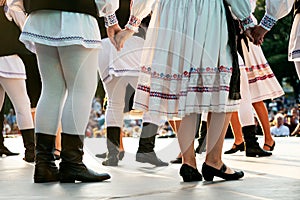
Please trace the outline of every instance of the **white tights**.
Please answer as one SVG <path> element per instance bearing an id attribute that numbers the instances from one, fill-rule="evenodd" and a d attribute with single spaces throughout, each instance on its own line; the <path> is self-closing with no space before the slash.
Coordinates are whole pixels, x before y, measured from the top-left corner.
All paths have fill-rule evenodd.
<path id="1" fill-rule="evenodd" d="M 16 114 L 17 124 L 20 130 L 32 129 L 34 126 L 32 117 L 31 112 L 30 103 L 29 96 L 28 98 L 25 81 L 26 80 L 22 79 L 6 78 L 0 77 L 0 108 L 1 110 L 4 102 L 5 95 L 5 91 L 6 92 L 12 103 L 14 107 Z"/>
<path id="2" fill-rule="evenodd" d="M 137 84 L 138 78 L 137 76 L 126 76 L 116 77 L 114 76 L 112 80 L 107 83 L 104 83 L 104 87 L 108 98 L 108 103 L 105 116 L 105 119 L 107 127 L 123 127 L 123 112 L 125 104 L 124 100 L 126 92 L 126 88 L 128 84 L 135 88 Z M 143 122 L 153 123 L 157 125 L 159 125 L 161 121 L 159 120 L 162 118 L 154 116 L 150 116 L 148 113 L 144 113 L 143 118 Z"/>
<path id="3" fill-rule="evenodd" d="M 46 134 L 55 135 L 60 121 L 62 126 L 62 132 L 77 135 L 83 135 L 88 122 L 93 97 L 94 97 L 97 85 L 98 51 L 98 49 L 89 49 L 78 45 L 58 47 L 54 47 L 38 44 L 36 44 L 37 58 L 42 81 L 42 92 L 36 110 L 36 132 Z"/>
<path id="4" fill-rule="evenodd" d="M 252 106 L 252 101 L 250 92 L 249 88 L 249 84 L 246 70 L 244 69 L 246 68 L 240 68 L 241 78 L 241 91 L 240 89 L 241 95 L 240 108 L 238 112 L 241 125 L 244 127 L 245 126 L 253 125 L 255 124 L 254 119 L 254 112 Z"/>
<path id="5" fill-rule="evenodd" d="M 221 145 L 216 149 L 222 149 L 222 146 L 225 134 L 224 133 L 226 132 L 229 122 L 229 120 L 226 114 L 227 113 L 210 113 L 210 119 L 207 121 L 209 122 L 207 134 L 207 152 L 210 152 L 217 145 Z M 194 142 L 195 136 L 197 118 L 197 114 L 190 114 L 190 115 L 183 117 L 179 128 L 178 135 L 177 133 L 180 148 L 182 153 L 184 153 L 190 146 Z M 222 143 L 219 143 L 221 139 Z"/>

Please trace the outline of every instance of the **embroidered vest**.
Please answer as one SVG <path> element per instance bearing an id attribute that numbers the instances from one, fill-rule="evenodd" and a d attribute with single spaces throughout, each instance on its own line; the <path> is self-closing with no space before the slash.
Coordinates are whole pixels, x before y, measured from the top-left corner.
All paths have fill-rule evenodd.
<path id="1" fill-rule="evenodd" d="M 294 7 L 294 16 L 299 13 L 300 13 L 300 0 L 295 0 Z"/>
<path id="2" fill-rule="evenodd" d="M 26 0 L 22 1 L 24 2 L 25 11 L 28 13 L 39 10 L 57 10 L 71 12 L 82 13 L 91 15 L 95 17 L 99 16 L 98 15 L 98 10 L 94 0 Z"/>
<path id="3" fill-rule="evenodd" d="M 19 41 L 19 37 L 21 32 L 19 28 L 14 22 L 15 21 L 10 21 L 6 18 L 4 10 L 4 6 L 0 6 L 0 52 L 0 56 L 6 56 L 16 54 L 23 55 L 27 54 L 31 54 L 31 52 L 27 50 L 23 43 Z"/>

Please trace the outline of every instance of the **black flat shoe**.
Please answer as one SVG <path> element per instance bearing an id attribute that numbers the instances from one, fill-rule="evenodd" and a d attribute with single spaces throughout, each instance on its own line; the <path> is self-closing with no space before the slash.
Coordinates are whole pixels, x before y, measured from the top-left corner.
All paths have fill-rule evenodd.
<path id="1" fill-rule="evenodd" d="M 203 181 L 202 180 L 202 176 L 197 169 L 198 168 L 194 168 L 186 164 L 183 164 L 180 169 L 180 176 L 182 176 L 184 182 Z"/>
<path id="2" fill-rule="evenodd" d="M 214 176 L 216 176 L 224 179 L 225 180 L 237 180 L 243 177 L 244 175 L 243 171 L 234 171 L 236 172 L 232 174 L 228 174 L 226 173 L 225 172 L 227 168 L 225 164 L 224 163 L 220 170 L 212 167 L 208 165 L 204 162 L 202 168 L 202 174 L 203 176 L 206 181 L 213 181 Z"/>
<path id="3" fill-rule="evenodd" d="M 272 146 L 269 145 L 265 143 L 264 146 L 268 147 L 269 149 L 269 151 L 273 151 L 275 146 L 275 141 L 274 141 Z"/>
<path id="4" fill-rule="evenodd" d="M 182 158 L 176 158 L 175 160 L 171 160 L 170 163 L 175 164 L 182 164 Z"/>
<path id="5" fill-rule="evenodd" d="M 55 160 L 60 160 L 60 155 L 61 151 L 59 149 L 55 149 L 54 153 L 54 156 Z M 55 152 L 58 152 L 58 154 L 56 153 Z"/>
<path id="6" fill-rule="evenodd" d="M 232 154 L 238 152 L 236 151 L 241 151 L 241 152 L 245 150 L 245 146 L 243 141 L 242 143 L 237 145 L 238 144 L 234 144 L 232 148 L 229 150 L 224 152 L 224 154 Z"/>

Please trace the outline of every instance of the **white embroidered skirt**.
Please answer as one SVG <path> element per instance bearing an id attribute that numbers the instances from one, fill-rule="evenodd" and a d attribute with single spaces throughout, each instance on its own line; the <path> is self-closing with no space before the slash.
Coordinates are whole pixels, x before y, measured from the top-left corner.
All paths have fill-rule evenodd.
<path id="1" fill-rule="evenodd" d="M 269 99 L 273 99 L 284 95 L 284 92 L 281 86 L 275 76 L 262 51 L 261 47 L 257 46 L 250 42 L 248 42 L 249 48 L 249 52 L 244 42 L 242 43 L 243 52 L 247 52 L 249 53 L 244 53 L 246 68 L 249 84 L 250 94 L 251 92 L 252 103 L 257 102 Z"/>
<path id="2" fill-rule="evenodd" d="M 101 48 L 101 40 L 100 33 L 96 19 L 90 15 L 78 13 L 57 11 L 51 10 L 42 10 L 40 11 L 36 11 L 30 14 L 25 23 L 23 30 L 21 34 L 20 39 L 26 46 L 28 42 L 32 42 L 52 46 L 60 46 L 77 45 L 81 45 L 87 48 Z"/>
<path id="3" fill-rule="evenodd" d="M 191 113 L 214 112 L 226 112 L 237 111 L 239 107 L 239 101 L 229 99 L 229 85 L 232 72 L 232 60 L 228 43 L 228 32 L 224 6 L 222 1 L 201 1 L 193 0 L 173 1 L 161 1 L 155 5 L 153 12 L 151 21 L 147 33 L 142 59 L 142 67 L 135 98 L 134 108 L 139 110 L 148 111 L 152 114 L 161 115 L 165 115 L 170 118 L 175 117 L 182 117 Z"/>

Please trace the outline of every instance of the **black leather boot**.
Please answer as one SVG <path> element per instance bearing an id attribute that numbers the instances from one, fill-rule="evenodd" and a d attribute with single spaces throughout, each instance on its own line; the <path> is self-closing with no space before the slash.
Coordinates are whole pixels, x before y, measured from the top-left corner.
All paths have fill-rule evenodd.
<path id="1" fill-rule="evenodd" d="M 59 181 L 59 174 L 58 169 L 55 163 L 55 158 L 53 152 L 54 152 L 56 135 L 51 135 L 40 133 L 36 133 L 36 138 L 37 142 L 36 147 L 36 161 L 34 175 L 34 182 L 37 183 L 52 182 Z"/>
<path id="2" fill-rule="evenodd" d="M 22 136 L 25 149 L 25 157 L 23 159 L 28 162 L 34 162 L 35 160 L 35 138 L 34 129 L 27 129 L 25 130 L 20 130 Z"/>
<path id="3" fill-rule="evenodd" d="M 141 134 L 139 142 L 139 147 L 136 156 L 136 161 L 138 162 L 145 163 L 149 163 L 156 166 L 160 167 L 161 166 L 168 166 L 168 163 L 164 162 L 159 159 L 154 151 L 155 142 L 155 138 L 157 133 L 158 126 L 154 124 L 148 123 L 143 123 L 142 133 Z"/>
<path id="4" fill-rule="evenodd" d="M 202 120 L 201 125 L 198 141 L 198 145 L 196 149 L 195 150 L 196 153 L 201 154 L 201 153 L 206 151 L 206 143 L 207 127 L 207 122 L 203 121 Z"/>
<path id="5" fill-rule="evenodd" d="M 84 135 L 74 135 L 63 133 L 61 133 L 61 142 L 62 146 L 61 155 L 61 159 L 59 171 L 60 175 L 60 182 L 65 183 L 74 183 L 75 181 L 88 182 L 100 182 L 110 178 L 110 175 L 106 173 L 99 174 L 89 169 L 84 165 L 82 161 L 83 153 L 83 145 Z"/>
<path id="6" fill-rule="evenodd" d="M 19 153 L 14 153 L 9 150 L 4 144 L 4 138 L 2 133 L 0 133 L 0 157 L 3 155 L 10 156 L 19 155 Z M 4 129 L 3 128 L 3 125 L 0 125 L 0 130 Z M 2 123 L 0 123 L 0 124 L 4 124 Z M 2 119 L 4 118 L 3 116 Z M 1 117 L 0 119 L 1 121 Z"/>
<path id="7" fill-rule="evenodd" d="M 257 141 L 255 125 L 249 125 L 251 126 L 246 126 L 242 127 L 242 131 L 244 135 L 245 144 L 245 148 L 246 156 L 251 157 L 262 157 L 271 156 L 272 154 L 273 153 L 264 150 L 260 147 L 258 142 Z"/>
<path id="8" fill-rule="evenodd" d="M 15 153 L 10 151 L 8 148 L 3 145 L 0 145 L 0 158 L 2 155 L 11 156 L 19 155 L 19 153 Z"/>
<path id="9" fill-rule="evenodd" d="M 107 127 L 107 144 L 108 152 L 105 160 L 101 163 L 106 166 L 118 166 L 119 158 L 120 137 L 120 133 L 121 131 L 120 127 Z"/>

